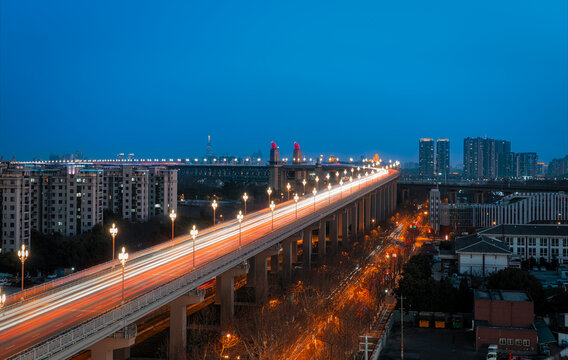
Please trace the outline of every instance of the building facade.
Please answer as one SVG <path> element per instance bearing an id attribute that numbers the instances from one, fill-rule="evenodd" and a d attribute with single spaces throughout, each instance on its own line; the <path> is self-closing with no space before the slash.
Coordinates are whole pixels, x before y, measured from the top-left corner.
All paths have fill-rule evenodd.
<path id="1" fill-rule="evenodd" d="M 528 293 L 523 291 L 487 290 L 474 290 L 474 316 L 476 340 L 476 350 L 495 343 L 500 350 L 532 352 L 537 351 L 537 332 L 534 322 L 534 302 Z"/>
<path id="2" fill-rule="evenodd" d="M 454 228 L 483 228 L 503 224 L 515 225 L 535 223 L 554 223 L 559 222 L 564 223 L 568 221 L 568 195 L 562 191 L 555 193 L 516 193 L 505 196 L 497 202 L 489 204 L 440 204 L 439 219 L 440 226 L 450 226 Z"/>
<path id="3" fill-rule="evenodd" d="M 511 252 L 505 244 L 495 239 L 481 235 L 471 235 L 456 239 L 455 250 L 458 261 L 458 273 L 484 277 L 508 267 L 510 262 Z"/>
<path id="4" fill-rule="evenodd" d="M 436 172 L 439 176 L 446 177 L 450 174 L 450 143 L 449 139 L 438 139 L 436 143 Z"/>
<path id="5" fill-rule="evenodd" d="M 535 225 L 501 225 L 495 226 L 479 231 L 479 234 L 498 239 L 508 246 L 512 253 L 520 259 L 525 260 L 532 258 L 538 261 L 542 259 L 548 262 L 558 261 L 559 264 L 568 264 L 568 225 L 543 224 Z"/>
<path id="6" fill-rule="evenodd" d="M 32 209 L 30 205 L 31 192 L 29 171 L 25 170 L 12 170 L 7 168 L 7 166 L 1 166 L 0 171 L 0 246 L 1 252 L 8 252 L 17 251 L 21 244 L 30 245 L 31 233 L 31 225 L 32 221 L 31 216 Z"/>
<path id="7" fill-rule="evenodd" d="M 419 176 L 423 178 L 434 178 L 435 171 L 434 152 L 434 139 L 424 138 L 419 140 Z"/>

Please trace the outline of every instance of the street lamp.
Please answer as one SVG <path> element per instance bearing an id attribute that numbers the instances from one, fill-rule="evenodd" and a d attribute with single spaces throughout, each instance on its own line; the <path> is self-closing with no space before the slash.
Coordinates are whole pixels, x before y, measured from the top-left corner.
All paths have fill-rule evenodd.
<path id="1" fill-rule="evenodd" d="M 192 252 L 193 258 L 193 267 L 195 267 L 195 240 L 198 233 L 198 230 L 197 230 L 195 225 L 194 224 L 192 228 L 190 231 L 190 235 L 192 236 L 193 242 L 193 248 Z"/>
<path id="2" fill-rule="evenodd" d="M 317 188 L 313 187 L 315 188 L 312 191 L 312 192 L 314 196 L 314 213 L 316 209 L 316 202 Z"/>
<path id="3" fill-rule="evenodd" d="M 303 191 L 303 195 L 305 195 L 305 189 L 307 182 L 305 178 L 302 180 L 303 187 L 304 187 Z"/>
<path id="4" fill-rule="evenodd" d="M 174 222 L 177 217 L 177 214 L 176 214 L 174 209 L 172 209 L 171 214 L 170 212 L 169 216 L 171 220 L 172 226 L 172 233 L 171 237 L 173 241 L 174 238 Z"/>
<path id="5" fill-rule="evenodd" d="M 25 244 L 22 243 L 21 248 L 18 252 L 18 256 L 22 264 L 22 268 L 21 277 L 22 278 L 21 285 L 21 289 L 23 292 L 24 286 L 24 263 L 26 259 L 27 259 L 29 255 L 29 251 L 26 248 Z"/>
<path id="6" fill-rule="evenodd" d="M 272 193 L 273 192 L 271 188 L 269 187 L 267 190 L 268 196 L 268 200 L 269 204 L 271 203 L 270 198 L 270 197 Z"/>
<path id="7" fill-rule="evenodd" d="M 297 193 L 294 195 L 294 199 L 296 204 L 296 220 L 298 216 L 298 203 L 299 197 Z"/>
<path id="8" fill-rule="evenodd" d="M 341 197 L 342 199 L 342 194 L 343 190 L 342 189 L 343 183 L 343 179 L 340 179 L 339 183 L 340 185 L 340 191 Z"/>
<path id="9" fill-rule="evenodd" d="M 218 206 L 218 205 L 215 199 L 214 199 L 211 205 L 213 209 L 213 225 L 215 225 L 216 220 L 215 213 L 216 209 Z"/>
<path id="10" fill-rule="evenodd" d="M 287 200 L 291 199 L 289 198 L 289 194 L 291 187 L 290 183 L 287 183 L 286 187 L 287 189 Z"/>
<path id="11" fill-rule="evenodd" d="M 315 179 L 316 185 L 316 189 L 320 187 L 318 187 L 319 180 L 319 176 L 316 176 Z"/>
<path id="12" fill-rule="evenodd" d="M 237 219 L 239 223 L 239 249 L 241 246 L 241 224 L 244 217 L 241 211 L 240 210 L 237 216 Z"/>
<path id="13" fill-rule="evenodd" d="M 331 190 L 332 186 L 329 182 L 327 187 L 329 192 L 329 205 L 331 201 Z"/>
<path id="14" fill-rule="evenodd" d="M 118 232 L 118 227 L 117 229 L 115 225 L 113 222 L 112 226 L 109 231 L 112 237 L 113 242 L 112 255 L 112 266 L 114 269 L 114 263 L 115 245 L 115 238 Z"/>
<path id="15" fill-rule="evenodd" d="M 359 185 L 359 191 L 361 187 L 361 180 L 360 182 L 361 176 L 360 172 L 358 175 Z"/>
<path id="16" fill-rule="evenodd" d="M 339 171 L 336 171 L 335 174 L 336 182 L 338 180 L 339 176 Z"/>
<path id="17" fill-rule="evenodd" d="M 128 253 L 125 252 L 125 247 L 122 247 L 122 252 L 118 254 L 118 258 L 122 265 L 122 305 L 124 302 L 124 291 L 125 273 L 125 264 L 128 258 Z"/>
<path id="18" fill-rule="evenodd" d="M 275 205 L 273 201 L 270 203 L 270 207 L 272 214 L 272 229 L 274 229 L 274 211 Z"/>
<path id="19" fill-rule="evenodd" d="M 246 205 L 248 198 L 248 196 L 246 192 L 245 192 L 242 198 L 243 198 L 244 202 L 244 214 L 246 215 L 247 210 Z"/>
<path id="20" fill-rule="evenodd" d="M 329 184 L 330 175 L 328 172 L 326 175 L 326 179 Z"/>
<path id="21" fill-rule="evenodd" d="M 350 182 L 351 184 L 353 180 L 353 176 L 350 176 L 349 180 Z M 350 193 L 354 192 L 353 191 L 353 187 L 351 185 L 350 189 Z"/>

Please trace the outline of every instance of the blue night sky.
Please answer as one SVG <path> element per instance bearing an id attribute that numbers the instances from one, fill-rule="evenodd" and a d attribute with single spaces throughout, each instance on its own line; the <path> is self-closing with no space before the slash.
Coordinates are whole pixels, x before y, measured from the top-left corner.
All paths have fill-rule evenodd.
<path id="1" fill-rule="evenodd" d="M 510 140 L 514 151 L 536 151 L 544 162 L 568 154 L 568 12 L 566 0 L 528 1 L 310 1 L 298 0 L 276 1 L 21 1 L 0 1 L 0 154 L 22 160 L 82 150 L 87 157 L 109 157 L 121 152 L 133 152 L 140 157 L 192 157 L 204 155 L 207 134 L 212 134 L 214 153 L 246 156 L 259 149 L 267 156 L 271 139 L 281 147 L 281 154 L 291 156 L 293 141 L 298 141 L 306 154 L 369 155 L 376 153 L 405 161 L 417 160 L 418 141 L 420 137 L 451 138 L 452 163 L 461 163 L 464 136 L 485 136 Z"/>

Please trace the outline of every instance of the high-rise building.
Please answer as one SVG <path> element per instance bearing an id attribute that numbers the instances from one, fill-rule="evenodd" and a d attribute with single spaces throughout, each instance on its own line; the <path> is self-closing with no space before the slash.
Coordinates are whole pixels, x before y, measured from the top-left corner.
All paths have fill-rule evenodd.
<path id="1" fill-rule="evenodd" d="M 432 188 L 429 194 L 429 224 L 432 229 L 437 233 L 440 229 L 440 216 L 439 214 L 441 202 L 441 197 L 440 192 L 438 188 Z"/>
<path id="2" fill-rule="evenodd" d="M 450 143 L 449 139 L 438 139 L 436 146 L 436 173 L 443 177 L 449 175 L 450 171 Z"/>
<path id="3" fill-rule="evenodd" d="M 1 166 L 0 171 L 0 246 L 1 252 L 11 252 L 16 251 L 23 244 L 30 246 L 31 230 L 30 188 L 30 175 L 28 170 L 16 170 Z"/>
<path id="4" fill-rule="evenodd" d="M 422 138 L 419 142 L 419 173 L 420 177 L 425 178 L 433 178 L 435 173 L 434 156 L 434 140 L 429 138 Z"/>
<path id="5" fill-rule="evenodd" d="M 510 176 L 510 141 L 498 140 L 487 138 L 464 138 L 464 178 L 471 179 L 490 179 L 501 178 Z"/>
<path id="6" fill-rule="evenodd" d="M 537 168 L 538 158 L 536 153 L 512 153 L 512 172 L 511 176 L 515 178 L 521 178 L 536 177 L 537 173 Z"/>
<path id="7" fill-rule="evenodd" d="M 549 163 L 548 172 L 548 176 L 554 178 L 568 178 L 568 156 L 564 156 L 566 157 L 558 159 L 554 159 Z"/>

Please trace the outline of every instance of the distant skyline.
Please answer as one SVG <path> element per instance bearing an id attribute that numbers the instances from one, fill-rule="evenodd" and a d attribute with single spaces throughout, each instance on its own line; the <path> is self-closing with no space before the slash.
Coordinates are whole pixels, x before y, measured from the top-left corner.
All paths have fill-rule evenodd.
<path id="1" fill-rule="evenodd" d="M 478 2 L 433 1 L 388 2 L 366 1 L 355 3 L 321 1 L 253 2 L 128 2 L 0 1 L 0 153 L 6 159 L 30 160 L 37 156 L 47 159 L 50 153 L 64 154 L 82 150 L 86 157 L 107 158 L 122 152 L 132 152 L 141 157 L 192 157 L 204 155 L 207 135 L 212 135 L 214 153 L 247 156 L 260 149 L 266 159 L 271 141 L 277 142 L 284 157 L 291 155 L 293 142 L 297 141 L 308 156 L 334 154 L 341 157 L 378 154 L 405 162 L 418 160 L 418 140 L 423 137 L 451 139 L 451 165 L 463 162 L 463 138 L 479 136 L 510 140 L 514 152 L 536 152 L 542 162 L 568 155 L 568 6 L 565 0 Z"/>

